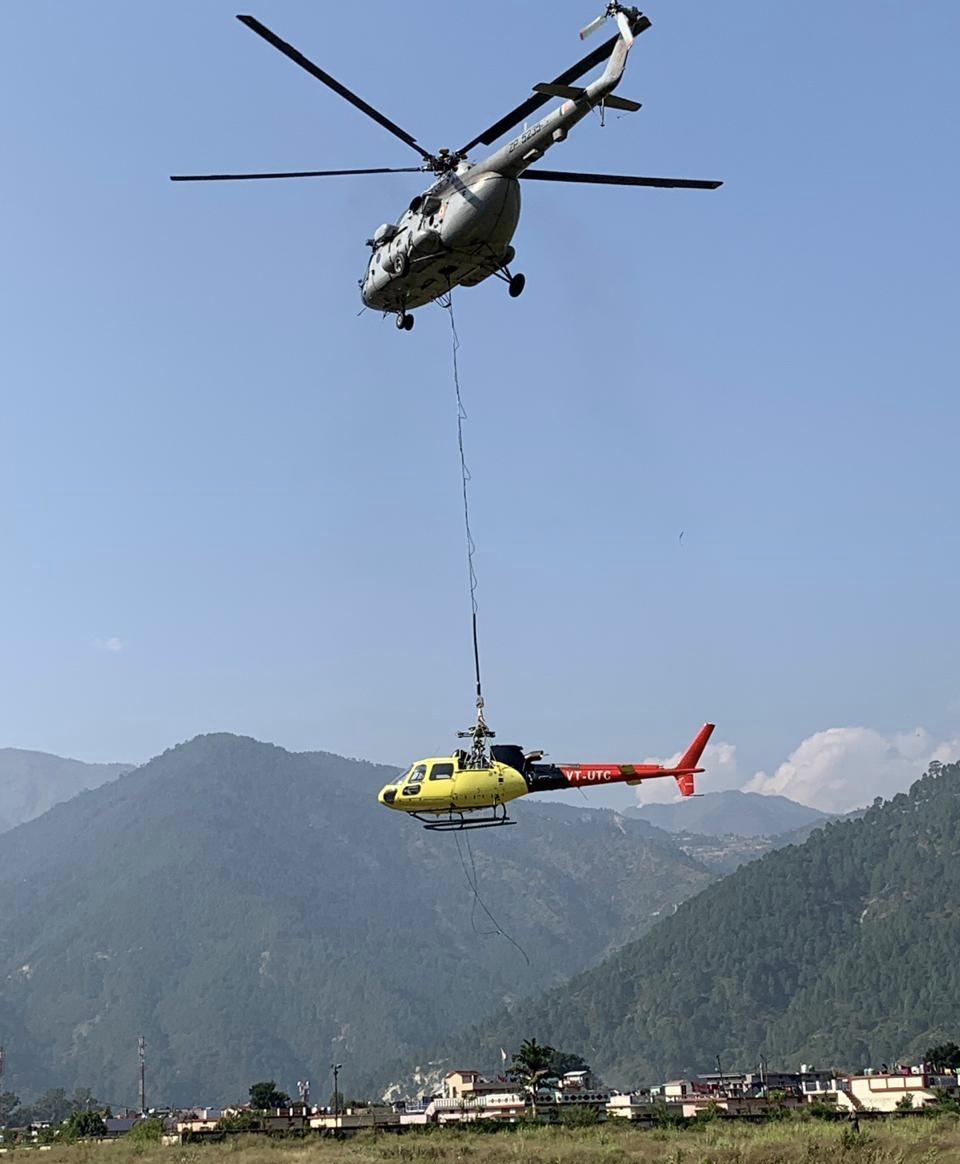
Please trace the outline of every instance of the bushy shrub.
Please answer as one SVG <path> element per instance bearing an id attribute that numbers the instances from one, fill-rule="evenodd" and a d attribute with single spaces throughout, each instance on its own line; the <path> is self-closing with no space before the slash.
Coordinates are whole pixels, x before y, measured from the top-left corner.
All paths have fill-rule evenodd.
<path id="1" fill-rule="evenodd" d="M 65 1138 L 72 1140 L 94 1138 L 103 1138 L 106 1134 L 106 1126 L 101 1116 L 98 1112 L 80 1110 L 73 1112 L 68 1119 L 64 1129 Z"/>
<path id="2" fill-rule="evenodd" d="M 130 1142 L 143 1145 L 160 1143 L 162 1138 L 164 1129 L 162 1120 L 157 1117 L 138 1121 L 131 1129 L 127 1137 Z"/>
<path id="3" fill-rule="evenodd" d="M 573 1104 L 563 1108 L 560 1113 L 560 1123 L 566 1127 L 579 1128 L 596 1126 L 599 1122 L 599 1113 L 596 1107 L 589 1104 Z"/>

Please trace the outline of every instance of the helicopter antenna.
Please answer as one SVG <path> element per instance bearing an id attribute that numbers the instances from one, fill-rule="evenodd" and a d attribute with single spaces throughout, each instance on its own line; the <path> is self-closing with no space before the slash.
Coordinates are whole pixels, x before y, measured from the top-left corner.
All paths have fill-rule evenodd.
<path id="1" fill-rule="evenodd" d="M 477 577 L 474 558 L 476 548 L 471 529 L 469 507 L 469 483 L 472 478 L 466 462 L 464 444 L 463 423 L 467 416 L 463 403 L 459 378 L 458 355 L 460 344 L 454 316 L 452 293 L 446 304 L 450 319 L 453 357 L 453 371 L 457 408 L 458 445 L 461 468 L 463 505 L 467 553 L 469 593 L 470 598 L 473 653 L 475 672 L 476 721 L 472 728 L 457 733 L 459 738 L 472 740 L 469 763 L 471 768 L 485 768 L 488 762 L 486 741 L 496 736 L 485 722 L 480 663 L 478 629 Z"/>

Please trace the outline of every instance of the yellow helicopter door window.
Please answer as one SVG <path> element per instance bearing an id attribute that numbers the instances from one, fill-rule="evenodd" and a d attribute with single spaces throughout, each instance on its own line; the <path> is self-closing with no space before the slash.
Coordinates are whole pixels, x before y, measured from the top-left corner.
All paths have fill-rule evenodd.
<path id="1" fill-rule="evenodd" d="M 429 779 L 432 781 L 453 779 L 454 767 L 453 762 L 445 762 L 443 763 L 433 763 Z"/>

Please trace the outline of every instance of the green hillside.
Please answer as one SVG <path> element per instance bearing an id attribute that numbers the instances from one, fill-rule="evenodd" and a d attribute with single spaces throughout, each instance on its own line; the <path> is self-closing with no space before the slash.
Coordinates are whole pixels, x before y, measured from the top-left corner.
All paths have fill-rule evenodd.
<path id="1" fill-rule="evenodd" d="M 725 1067 L 752 1067 L 763 1054 L 771 1067 L 795 1067 L 803 1061 L 826 1067 L 897 1061 L 958 1032 L 960 1006 L 960 765 L 935 766 L 906 793 L 872 807 L 859 819 L 828 824 L 799 845 L 781 849 L 743 867 L 687 902 L 642 939 L 623 948 L 601 965 L 539 999 L 497 1014 L 452 1046 L 450 1052 L 493 1064 L 499 1046 L 514 1047 L 526 1035 L 584 1054 L 611 1081 L 625 1086 L 710 1069 L 719 1053 Z"/>
<path id="2" fill-rule="evenodd" d="M 131 764 L 90 764 L 41 752 L 12 748 L 0 748 L 0 833 L 41 815 L 54 805 L 72 797 L 82 790 L 100 786 L 130 770 Z"/>
<path id="3" fill-rule="evenodd" d="M 610 813 L 558 805 L 519 805 L 517 827 L 475 834 L 471 847 L 483 896 L 502 926 L 527 950 L 531 965 L 474 910 L 454 837 L 433 834 L 377 805 L 374 794 L 396 771 L 322 753 L 296 754 L 248 739 L 218 734 L 180 745 L 102 789 L 89 791 L 5 835 L 0 852 L 0 1033 L 7 1049 L 7 1085 L 24 1097 L 51 1086 L 88 1086 L 115 1105 L 136 1100 L 136 1036 L 148 1039 L 150 1101 L 213 1102 L 243 1097 L 251 1080 L 275 1078 L 289 1091 L 304 1076 L 320 1087 L 332 1058 L 344 1064 L 344 1089 L 363 1093 L 413 1046 L 435 1041 L 507 1001 L 554 984 L 635 936 L 712 878 L 709 872 L 677 849 L 667 834 Z"/>

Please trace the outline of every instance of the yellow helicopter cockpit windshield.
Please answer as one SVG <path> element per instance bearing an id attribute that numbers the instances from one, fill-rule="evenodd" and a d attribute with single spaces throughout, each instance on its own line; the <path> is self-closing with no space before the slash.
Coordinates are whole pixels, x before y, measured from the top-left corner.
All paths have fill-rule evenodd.
<path id="1" fill-rule="evenodd" d="M 416 762 L 402 777 L 381 789 L 378 799 L 381 804 L 406 811 L 412 811 L 436 804 L 442 806 L 450 801 L 454 777 L 459 765 L 457 756 Z"/>

